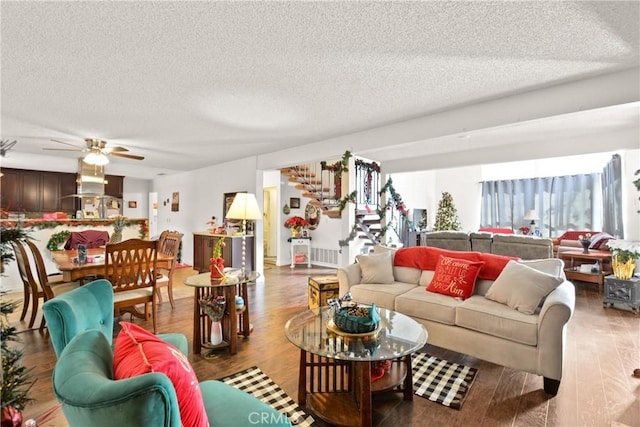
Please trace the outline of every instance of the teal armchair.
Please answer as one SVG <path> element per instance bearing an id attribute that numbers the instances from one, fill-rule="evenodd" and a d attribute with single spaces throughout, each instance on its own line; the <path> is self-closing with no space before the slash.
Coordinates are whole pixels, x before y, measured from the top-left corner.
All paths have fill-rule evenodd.
<path id="1" fill-rule="evenodd" d="M 114 380 L 112 339 L 113 317 L 113 294 L 110 283 L 106 280 L 98 280 L 50 300 L 43 307 L 50 335 L 58 358 L 53 375 L 53 389 L 70 426 L 110 427 L 116 425 L 121 427 L 130 426 L 178 427 L 182 426 L 176 392 L 169 378 L 161 373 L 149 373 L 122 380 Z M 286 416 L 252 396 L 217 380 L 199 382 L 207 417 L 211 426 L 255 426 L 257 420 L 262 424 L 281 426 L 292 426 Z M 177 347 L 186 354 L 187 342 L 184 334 L 165 334 L 158 337 L 177 343 Z"/>

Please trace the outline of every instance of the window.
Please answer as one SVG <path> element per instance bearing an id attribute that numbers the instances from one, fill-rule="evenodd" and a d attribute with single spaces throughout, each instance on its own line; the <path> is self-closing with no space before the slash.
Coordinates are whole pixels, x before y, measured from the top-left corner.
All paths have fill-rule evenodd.
<path id="1" fill-rule="evenodd" d="M 533 210 L 538 214 L 536 225 L 542 236 L 556 237 L 568 230 L 602 230 L 601 173 L 591 173 L 578 175 L 510 180 L 486 181 L 482 183 L 481 227 L 509 227 L 515 230 L 522 226 L 529 226 L 530 220 L 523 219 L 527 212 Z"/>

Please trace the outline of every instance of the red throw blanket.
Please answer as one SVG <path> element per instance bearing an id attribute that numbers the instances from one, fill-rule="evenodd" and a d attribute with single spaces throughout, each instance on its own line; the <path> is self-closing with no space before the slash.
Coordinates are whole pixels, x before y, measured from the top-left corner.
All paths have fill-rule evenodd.
<path id="1" fill-rule="evenodd" d="M 78 244 L 83 244 L 87 246 L 87 248 L 94 248 L 106 245 L 109 240 L 109 234 L 107 231 L 89 230 L 78 232 L 71 232 L 71 234 L 65 245 L 64 249 L 77 249 Z"/>
<path id="2" fill-rule="evenodd" d="M 488 280 L 495 280 L 510 260 L 518 260 L 521 258 L 479 252 L 459 251 L 447 250 L 433 247 L 423 246 L 418 247 L 402 248 L 396 251 L 394 258 L 394 266 L 411 267 L 423 270 L 434 270 L 441 254 L 448 257 L 473 261 L 482 261 L 485 263 L 481 268 L 477 278 Z"/>

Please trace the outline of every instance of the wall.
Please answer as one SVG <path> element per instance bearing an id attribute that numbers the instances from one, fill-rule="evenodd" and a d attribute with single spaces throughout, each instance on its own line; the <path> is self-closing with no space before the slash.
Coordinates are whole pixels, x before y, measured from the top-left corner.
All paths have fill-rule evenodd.
<path id="1" fill-rule="evenodd" d="M 125 217 L 136 218 L 147 218 L 149 213 L 149 194 L 151 183 L 149 180 L 130 178 L 125 177 L 123 185 L 124 185 L 123 196 L 123 214 Z M 135 208 L 129 207 L 129 202 L 135 202 L 136 206 Z"/>
<path id="2" fill-rule="evenodd" d="M 220 224 L 222 220 L 224 193 L 244 191 L 255 192 L 257 188 L 262 188 L 262 171 L 257 171 L 255 156 L 188 172 L 158 177 L 153 181 L 151 191 L 158 192 L 158 232 L 167 229 L 180 231 L 183 235 L 182 263 L 193 264 L 193 232 L 206 230 L 211 216 L 215 216 Z M 256 250 L 257 270 L 261 272 L 263 268 L 262 235 L 262 220 L 256 224 Z M 177 213 L 171 210 L 171 201 L 173 192 L 179 192 L 179 205 Z M 262 190 L 256 194 L 258 205 L 262 207 Z"/>

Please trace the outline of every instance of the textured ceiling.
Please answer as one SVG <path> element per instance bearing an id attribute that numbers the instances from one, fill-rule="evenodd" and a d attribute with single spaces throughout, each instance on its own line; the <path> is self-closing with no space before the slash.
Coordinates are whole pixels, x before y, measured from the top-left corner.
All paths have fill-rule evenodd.
<path id="1" fill-rule="evenodd" d="M 18 139 L 14 152 L 77 157 L 75 152 L 44 152 L 42 148 L 64 148 L 49 138 L 81 144 L 83 137 L 98 137 L 129 148 L 131 153 L 146 156 L 143 162 L 113 158 L 111 163 L 132 168 L 131 175 L 193 169 L 251 155 L 264 154 L 579 79 L 639 66 L 639 2 L 212 2 L 1 2 L 1 81 L 2 139 Z"/>

